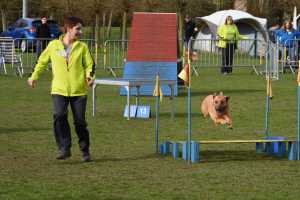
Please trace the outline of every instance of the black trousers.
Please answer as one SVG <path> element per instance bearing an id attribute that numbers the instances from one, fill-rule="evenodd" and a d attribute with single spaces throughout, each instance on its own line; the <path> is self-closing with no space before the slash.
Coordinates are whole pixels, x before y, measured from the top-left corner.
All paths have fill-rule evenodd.
<path id="1" fill-rule="evenodd" d="M 80 149 L 84 153 L 89 153 L 89 147 L 90 143 L 89 138 L 89 132 L 87 128 L 87 124 L 85 118 L 86 107 L 87 101 L 87 96 L 66 97 L 59 95 L 52 95 L 54 107 L 54 112 L 53 116 L 54 120 L 54 133 L 56 142 L 58 147 L 61 152 L 69 151 L 72 143 L 70 127 L 68 121 L 68 105 L 70 104 L 73 115 L 73 117 L 76 133 L 78 137 L 78 141 Z"/>
<path id="2" fill-rule="evenodd" d="M 227 43 L 225 48 L 222 48 L 222 62 L 221 73 L 231 73 L 232 71 L 233 57 L 235 49 L 235 44 L 233 43 Z"/>
<path id="3" fill-rule="evenodd" d="M 36 46 L 36 52 L 37 60 L 41 54 L 46 48 L 48 44 L 48 41 L 46 40 L 39 39 L 38 41 L 37 39 Z"/>

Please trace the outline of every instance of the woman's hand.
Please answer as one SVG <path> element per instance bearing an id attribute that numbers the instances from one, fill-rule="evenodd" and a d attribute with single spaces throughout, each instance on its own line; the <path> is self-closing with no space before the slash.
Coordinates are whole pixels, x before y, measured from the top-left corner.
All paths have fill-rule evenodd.
<path id="1" fill-rule="evenodd" d="M 30 87 L 33 88 L 36 86 L 36 80 L 34 80 L 28 79 L 27 82 Z"/>
<path id="2" fill-rule="evenodd" d="M 91 87 L 92 87 L 93 83 L 94 85 L 94 80 L 92 78 L 88 77 L 86 80 L 88 86 Z"/>

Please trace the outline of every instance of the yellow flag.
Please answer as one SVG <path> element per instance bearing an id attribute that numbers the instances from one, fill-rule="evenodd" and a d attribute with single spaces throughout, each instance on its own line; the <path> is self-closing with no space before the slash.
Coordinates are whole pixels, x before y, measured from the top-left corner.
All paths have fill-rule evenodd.
<path id="1" fill-rule="evenodd" d="M 184 81 L 185 85 L 188 85 L 189 83 L 189 64 L 186 64 L 179 74 L 178 73 L 178 77 L 182 79 Z"/>
<path id="2" fill-rule="evenodd" d="M 272 82 L 270 76 L 268 76 L 267 79 L 267 96 L 270 96 L 268 97 L 273 98 L 272 89 Z"/>
<path id="3" fill-rule="evenodd" d="M 153 96 L 157 96 L 155 97 L 159 96 L 160 98 L 160 102 L 162 102 L 163 94 L 163 93 L 160 86 L 160 79 L 159 75 L 156 75 L 156 80 L 155 87 L 153 92 Z"/>
<path id="4" fill-rule="evenodd" d="M 300 86 L 300 59 L 299 62 L 298 70 L 297 83 L 298 81 L 298 86 Z"/>

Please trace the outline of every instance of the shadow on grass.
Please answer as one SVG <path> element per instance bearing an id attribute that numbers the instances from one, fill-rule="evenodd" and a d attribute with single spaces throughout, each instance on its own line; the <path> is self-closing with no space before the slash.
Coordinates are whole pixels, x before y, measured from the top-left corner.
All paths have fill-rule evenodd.
<path id="1" fill-rule="evenodd" d="M 127 161 L 144 160 L 156 158 L 158 158 L 158 155 L 160 154 L 156 154 L 152 153 L 153 154 L 142 155 L 144 156 L 127 157 L 119 158 L 109 157 L 105 157 L 98 159 L 94 159 L 95 162 L 107 162 L 109 161 L 114 162 Z"/>
<path id="2" fill-rule="evenodd" d="M 282 157 L 278 157 L 274 156 L 275 155 L 270 156 L 265 153 L 256 153 L 255 150 L 228 150 L 208 150 L 201 152 L 200 157 L 201 162 L 208 163 L 228 162 L 237 161 L 253 161 L 280 160 L 286 160 L 287 156 Z"/>
<path id="3" fill-rule="evenodd" d="M 176 112 L 175 114 L 174 112 L 174 117 L 179 118 L 186 118 L 188 117 L 188 113 L 184 112 L 180 113 L 181 112 Z M 191 116 L 193 117 L 202 118 L 204 119 L 203 115 L 204 114 L 200 113 L 200 109 L 198 113 L 192 113 Z M 160 117 L 169 118 L 170 118 L 170 113 L 166 112 L 162 113 L 160 113 Z M 155 118 L 155 114 L 153 117 Z"/>
<path id="4" fill-rule="evenodd" d="M 30 132 L 47 131 L 51 129 L 50 127 L 48 128 L 41 128 L 35 127 L 31 128 L 25 127 L 27 128 L 18 127 L 14 127 L 10 128 L 6 127 L 7 128 L 1 127 L 0 128 L 0 134 L 11 134 Z"/>
<path id="5" fill-rule="evenodd" d="M 92 156 L 92 160 L 89 162 L 84 162 L 80 160 L 74 160 L 66 162 L 59 162 L 59 164 L 64 164 L 68 165 L 79 164 L 97 163 L 114 162 L 124 162 L 140 160 L 144 160 L 156 158 L 160 158 L 159 155 L 161 154 L 156 154 L 152 153 L 154 154 L 143 155 L 145 156 L 128 157 L 124 157 L 120 158 L 121 157 L 106 156 L 105 155 L 100 158 L 99 158 Z"/>
<path id="6" fill-rule="evenodd" d="M 274 160 L 278 161 L 282 160 L 285 161 L 287 160 L 287 156 L 282 157 L 270 156 L 265 153 L 261 153 L 259 154 L 254 151 L 256 150 L 205 150 L 200 153 L 200 163 L 213 163 L 234 162 L 238 162 L 261 161 L 270 161 Z M 80 160 L 69 160 L 66 162 L 58 162 L 58 164 L 68 165 L 85 164 L 105 163 L 108 162 L 124 162 L 141 160 L 154 159 L 162 159 L 167 158 L 160 154 L 156 154 L 152 153 L 154 154 L 149 154 L 140 156 L 130 157 L 116 157 L 105 155 L 100 158 L 93 157 L 91 162 L 86 163 Z M 181 155 L 179 155 L 181 160 Z"/>
<path id="7" fill-rule="evenodd" d="M 262 89 L 232 89 L 228 90 L 228 89 L 217 88 L 215 89 L 209 90 L 197 91 L 193 91 L 193 88 L 191 92 L 192 97 L 197 96 L 206 96 L 210 94 L 217 93 L 221 91 L 225 94 L 223 95 L 238 94 L 243 94 L 252 93 L 263 92 L 266 90 Z M 182 92 L 178 94 L 178 97 L 186 97 L 187 95 L 187 90 L 184 92 Z"/>

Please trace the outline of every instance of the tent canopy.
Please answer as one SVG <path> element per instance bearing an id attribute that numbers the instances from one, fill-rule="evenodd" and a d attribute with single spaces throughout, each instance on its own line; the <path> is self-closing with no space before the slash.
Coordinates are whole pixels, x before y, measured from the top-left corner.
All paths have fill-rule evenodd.
<path id="1" fill-rule="evenodd" d="M 268 39 L 268 36 L 266 28 L 267 23 L 267 19 L 263 18 L 256 17 L 246 12 L 241 11 L 237 10 L 221 10 L 223 11 L 218 11 L 210 15 L 202 17 L 196 17 L 196 19 L 202 22 L 206 25 L 207 25 L 211 33 L 215 35 L 219 26 L 225 23 L 225 20 L 228 15 L 232 16 L 233 20 L 237 25 L 242 24 L 246 24 L 250 26 L 258 32 L 262 33 L 263 38 L 266 40 Z"/>

